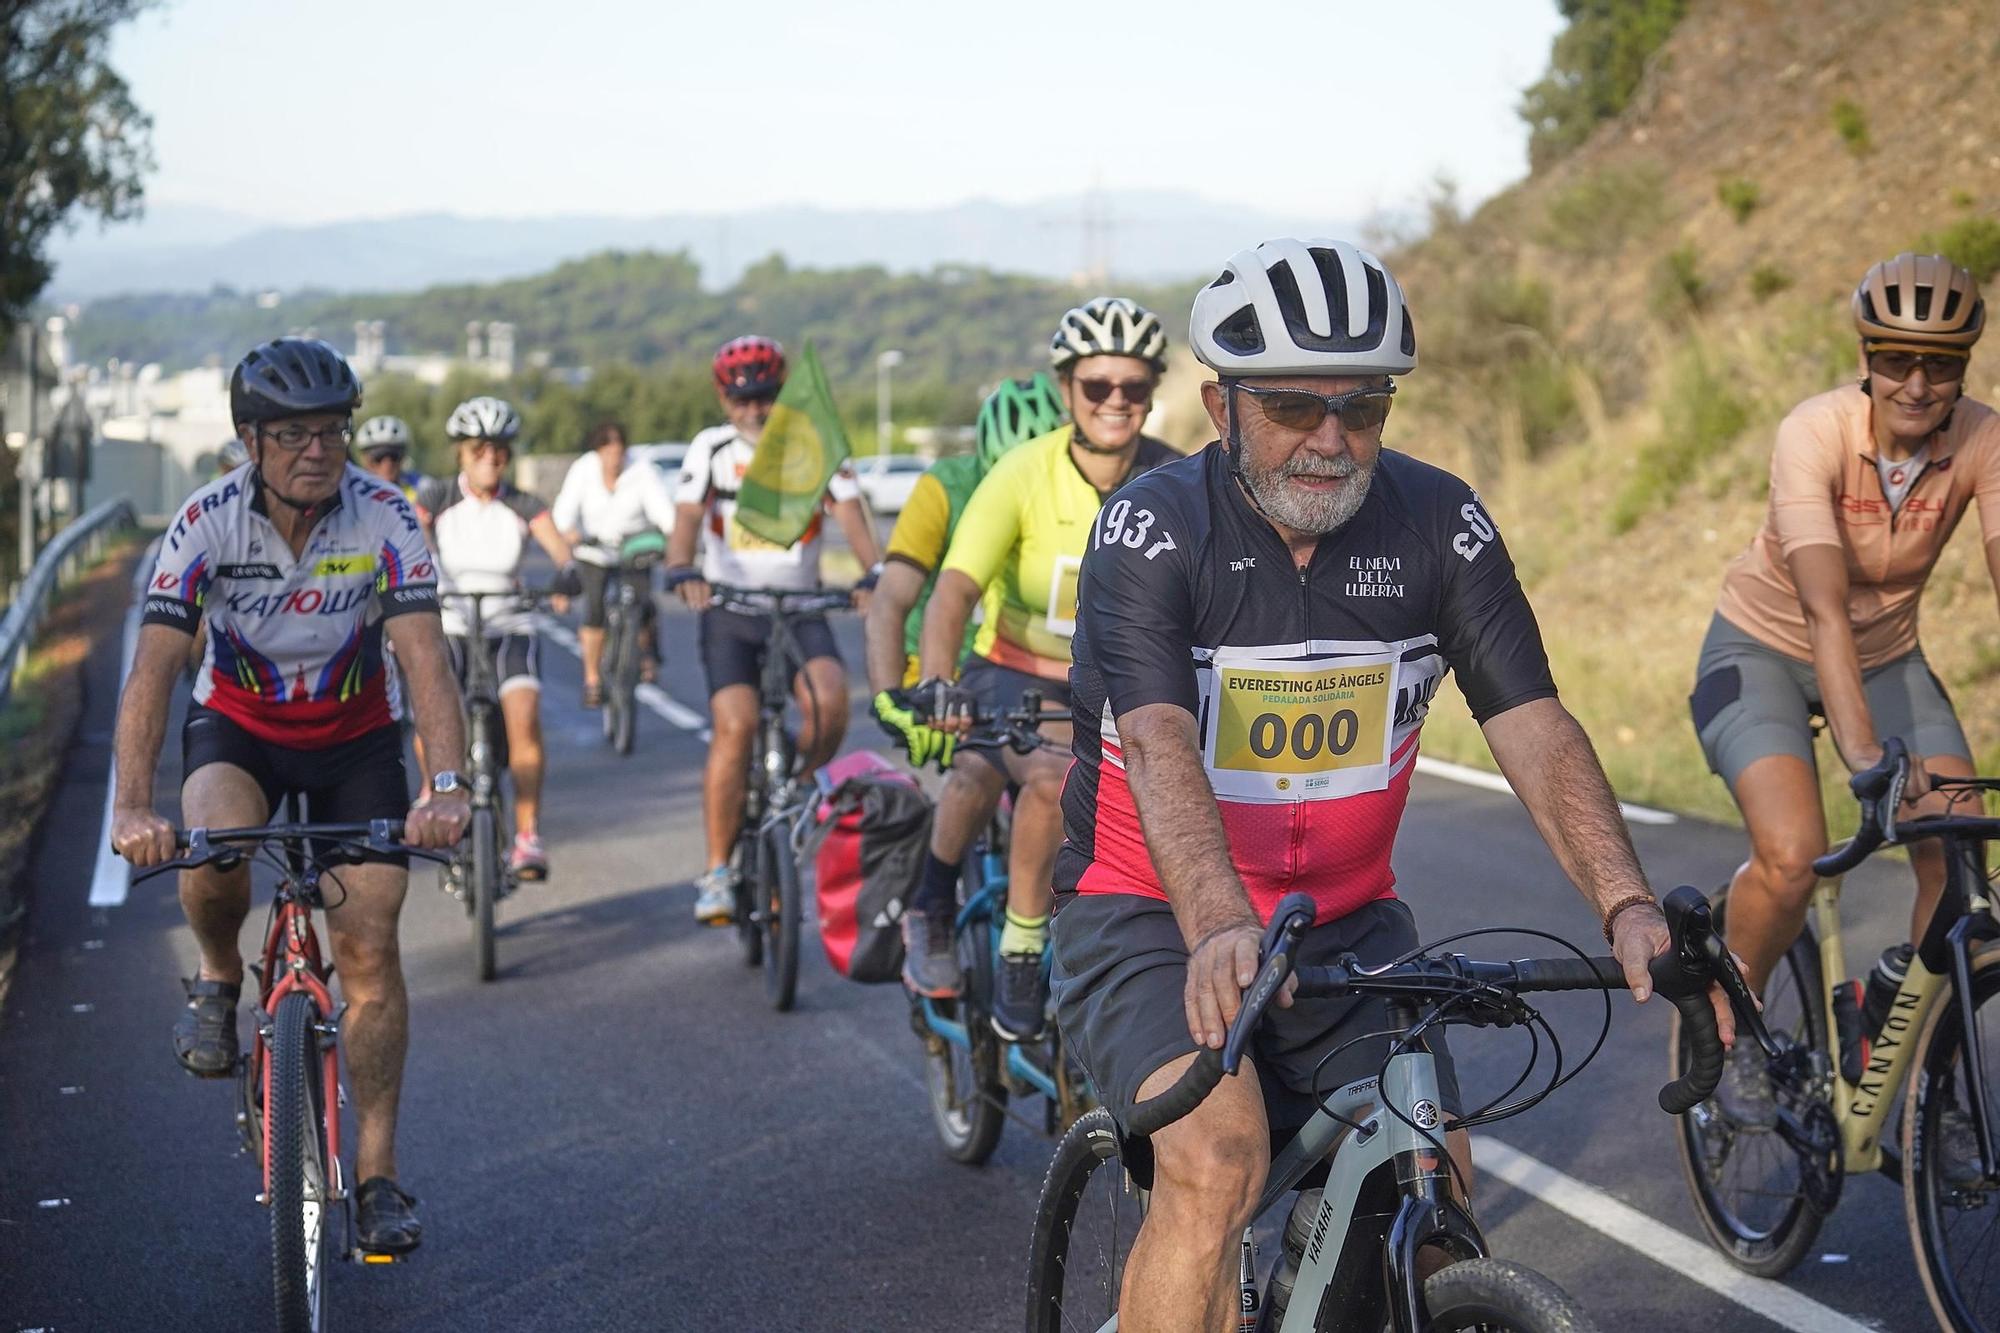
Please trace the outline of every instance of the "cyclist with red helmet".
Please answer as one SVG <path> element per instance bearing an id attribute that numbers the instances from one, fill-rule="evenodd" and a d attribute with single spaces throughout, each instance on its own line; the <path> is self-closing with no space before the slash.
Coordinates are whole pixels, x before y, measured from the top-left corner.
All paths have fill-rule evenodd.
<path id="1" fill-rule="evenodd" d="M 835 473 L 822 500 L 823 513 L 791 547 L 778 547 L 754 535 L 736 521 L 737 493 L 786 375 L 786 360 L 777 341 L 752 334 L 723 344 L 713 361 L 716 391 L 728 423 L 703 431 L 691 442 L 675 492 L 676 516 L 669 546 L 667 580 L 689 607 L 701 613 L 700 646 L 710 697 L 713 737 L 704 774 L 704 824 L 708 872 L 698 881 L 697 920 L 723 926 L 733 918 L 734 890 L 727 859 L 739 832 L 758 711 L 758 684 L 769 636 L 765 617 L 711 605 L 711 583 L 754 589 L 801 590 L 818 586 L 824 513 L 831 513 L 864 568 L 876 567 L 880 547 L 860 505 L 858 483 L 845 464 Z M 807 617 L 792 625 L 802 661 L 794 677 L 794 692 L 803 720 L 798 742 L 801 772 L 821 766 L 838 751 L 847 725 L 848 682 L 831 630 L 823 617 Z"/>

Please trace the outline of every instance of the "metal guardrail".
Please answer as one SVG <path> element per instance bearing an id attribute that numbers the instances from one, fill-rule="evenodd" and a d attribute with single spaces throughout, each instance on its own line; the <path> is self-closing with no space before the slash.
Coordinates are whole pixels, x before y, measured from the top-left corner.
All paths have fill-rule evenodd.
<path id="1" fill-rule="evenodd" d="M 0 706 L 6 702 L 20 662 L 41 623 L 51 595 L 74 574 L 78 562 L 95 560 L 102 550 L 106 535 L 119 527 L 135 521 L 133 506 L 127 499 L 108 500 L 90 509 L 63 529 L 40 554 L 0 623 Z"/>

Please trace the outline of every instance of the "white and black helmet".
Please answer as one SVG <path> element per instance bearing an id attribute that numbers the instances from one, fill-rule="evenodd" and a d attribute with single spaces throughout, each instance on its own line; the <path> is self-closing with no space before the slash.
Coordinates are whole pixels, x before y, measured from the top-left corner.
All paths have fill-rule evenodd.
<path id="1" fill-rule="evenodd" d="M 1218 278 L 1198 292 L 1191 313 L 1190 342 L 1199 361 L 1227 377 L 1294 375 L 1403 375 L 1417 364 L 1415 333 L 1400 285 L 1373 254 L 1338 240 L 1279 238 L 1236 253 Z"/>
<path id="2" fill-rule="evenodd" d="M 464 401 L 455 408 L 447 422 L 447 434 L 453 440 L 484 439 L 502 443 L 512 443 L 522 430 L 521 420 L 515 409 L 505 400 L 490 396 L 479 396 Z"/>
<path id="3" fill-rule="evenodd" d="M 1079 359 L 1097 355 L 1122 355 L 1150 361 L 1156 373 L 1164 370 L 1167 339 L 1159 316 L 1125 297 L 1099 296 L 1065 313 L 1051 341 L 1050 356 L 1053 369 L 1060 374 L 1066 371 Z"/>
<path id="4" fill-rule="evenodd" d="M 359 427 L 354 438 L 354 447 L 364 455 L 389 451 L 406 453 L 412 448 L 412 435 L 407 423 L 395 416 L 383 415 L 370 418 Z"/>

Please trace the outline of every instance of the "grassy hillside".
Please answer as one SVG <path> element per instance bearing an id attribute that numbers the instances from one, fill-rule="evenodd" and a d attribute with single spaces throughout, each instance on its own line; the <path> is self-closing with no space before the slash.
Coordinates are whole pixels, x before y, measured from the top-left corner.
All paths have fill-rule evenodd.
<path id="1" fill-rule="evenodd" d="M 1987 84 L 2000 48 L 2000 7 L 1990 3 L 1695 1 L 1651 58 L 1624 111 L 1468 218 L 1441 195 L 1430 234 L 1396 256 L 1415 311 L 1423 359 L 1391 424 L 1392 442 L 1474 478 L 1500 521 L 1537 605 L 1566 696 L 1597 740 L 1619 790 L 1630 798 L 1723 816 L 1734 814 L 1721 784 L 1705 771 L 1684 701 L 1722 571 L 1762 521 L 1772 429 L 1796 401 L 1854 377 L 1858 363 L 1845 301 L 1866 265 L 1908 247 L 1943 248 L 1989 283 L 2000 266 L 2000 103 Z M 1969 516 L 1925 597 L 1923 643 L 1954 698 L 1985 772 L 2000 770 L 2000 617 L 1980 554 L 1976 517 Z M 1456 709 L 1444 708 L 1429 741 L 1434 752 L 1483 762 L 1484 744 Z M 1967 393 L 2000 402 L 2000 357 L 1991 349 L 1973 362 Z"/>

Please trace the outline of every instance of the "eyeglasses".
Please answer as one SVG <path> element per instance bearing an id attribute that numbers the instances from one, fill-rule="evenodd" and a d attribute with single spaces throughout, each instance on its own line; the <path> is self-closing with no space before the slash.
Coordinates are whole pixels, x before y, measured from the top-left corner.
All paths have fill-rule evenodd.
<path id="1" fill-rule="evenodd" d="M 1870 373 L 1897 383 L 1907 381 L 1920 366 L 1927 381 L 1934 384 L 1961 381 L 1970 358 L 1951 354 L 1920 354 L 1903 351 L 1881 351 L 1870 354 L 1868 362 Z"/>
<path id="2" fill-rule="evenodd" d="M 1336 395 L 1323 395 L 1300 389 L 1260 387 L 1233 381 L 1229 385 L 1255 398 L 1264 417 L 1272 424 L 1286 430 L 1307 433 L 1317 430 L 1329 414 L 1336 415 L 1344 432 L 1360 433 L 1378 429 L 1386 421 L 1395 389 L 1393 385 L 1367 388 Z"/>
<path id="3" fill-rule="evenodd" d="M 1107 402 L 1114 390 L 1120 392 L 1128 406 L 1151 402 L 1155 386 L 1151 381 L 1137 378 L 1119 381 L 1097 378 L 1078 378 L 1073 381 L 1086 400 L 1094 405 Z"/>
<path id="4" fill-rule="evenodd" d="M 297 452 L 306 448 L 313 440 L 318 439 L 329 448 L 346 449 L 353 437 L 351 421 L 315 430 L 296 424 L 290 424 L 274 430 L 259 427 L 260 435 L 277 443 L 280 448 L 289 452 Z"/>
<path id="5" fill-rule="evenodd" d="M 509 443 L 478 439 L 463 441 L 465 449 L 475 458 L 496 457 L 504 460 L 511 457 L 512 447 Z"/>

